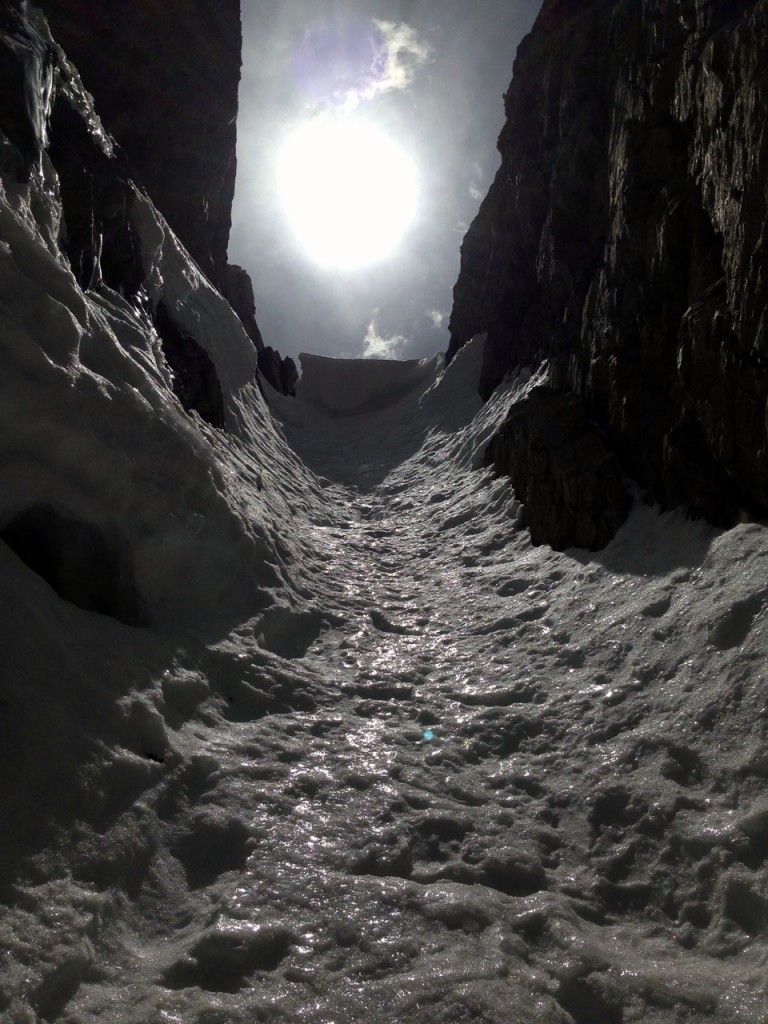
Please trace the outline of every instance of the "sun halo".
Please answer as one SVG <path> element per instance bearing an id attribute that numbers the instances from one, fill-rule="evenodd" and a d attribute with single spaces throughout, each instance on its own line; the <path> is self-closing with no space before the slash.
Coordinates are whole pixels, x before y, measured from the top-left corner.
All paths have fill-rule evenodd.
<path id="1" fill-rule="evenodd" d="M 369 122 L 354 118 L 340 119 L 319 118 L 294 130 L 282 145 L 277 168 L 278 185 L 282 206 L 304 252 L 315 263 L 328 268 L 354 270 L 379 262 L 393 253 L 414 218 L 417 202 L 417 181 L 413 161 L 397 143 Z"/>

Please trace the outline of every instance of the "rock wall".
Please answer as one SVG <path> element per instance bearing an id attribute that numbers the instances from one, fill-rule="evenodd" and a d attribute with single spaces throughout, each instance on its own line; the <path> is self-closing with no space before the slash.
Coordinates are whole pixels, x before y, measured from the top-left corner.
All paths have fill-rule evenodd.
<path id="1" fill-rule="evenodd" d="M 571 392 L 561 392 L 538 385 L 526 397 L 513 404 L 504 423 L 487 448 L 486 461 L 498 474 L 509 475 L 518 498 L 524 506 L 519 524 L 528 526 L 533 545 L 547 543 L 558 551 L 573 546 L 596 550 L 606 546 L 627 518 L 632 501 L 624 488 L 615 459 L 585 414 L 582 400 Z"/>
<path id="2" fill-rule="evenodd" d="M 766 431 L 768 344 L 766 249 L 768 242 L 768 130 L 768 2 L 751 0 L 546 0 L 534 28 L 518 49 L 512 84 L 505 98 L 506 121 L 498 140 L 501 168 L 463 242 L 460 275 L 454 291 L 449 358 L 474 334 L 489 333 L 479 390 L 485 397 L 513 367 L 549 362 L 552 386 L 578 392 L 626 471 L 643 484 L 649 499 L 669 508 L 681 504 L 719 524 L 730 525 L 743 507 L 764 514 L 768 509 L 768 435 Z"/>
<path id="3" fill-rule="evenodd" d="M 147 0 L 96 5 L 82 0 L 39 0 L 53 34 L 79 71 L 85 86 L 94 96 L 97 110 L 105 126 L 117 140 L 136 180 L 143 184 L 166 220 L 212 283 L 220 287 L 226 265 L 236 170 L 236 125 L 242 42 L 239 0 L 165 0 L 160 4 Z"/>
<path id="4" fill-rule="evenodd" d="M 252 286 L 244 269 L 228 265 L 227 257 L 236 174 L 236 129 L 242 46 L 240 0 L 165 0 L 161 5 L 150 0 L 94 5 L 81 0 L 39 0 L 55 38 L 78 69 L 86 88 L 93 94 L 98 115 L 119 146 L 119 154 L 132 178 L 143 186 L 196 263 L 236 311 L 261 357 L 261 374 L 280 392 L 295 373 L 295 366 L 275 353 L 265 359 L 264 344 L 254 315 Z"/>

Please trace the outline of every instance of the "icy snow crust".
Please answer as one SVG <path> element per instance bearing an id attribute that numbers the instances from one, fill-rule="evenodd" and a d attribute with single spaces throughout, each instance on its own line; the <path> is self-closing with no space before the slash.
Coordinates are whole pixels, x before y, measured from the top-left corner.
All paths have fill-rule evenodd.
<path id="1" fill-rule="evenodd" d="M 138 197 L 136 215 L 156 297 L 164 297 L 216 362 L 228 405 L 228 434 L 187 416 L 173 397 L 157 339 L 142 312 L 111 292 L 80 292 L 56 246 L 56 184 L 49 171 L 27 188 L 0 194 L 2 329 L 0 526 L 28 505 L 45 504 L 120 536 L 134 558 L 136 582 L 153 625 L 135 629 L 68 603 L 0 543 L 3 643 L 0 695 L 0 895 L 0 1013 L 5 1023 L 226 1024 L 230 1022 L 568 1024 L 701 1021 L 763 1023 L 768 1017 L 768 742 L 766 738 L 766 530 L 753 523 L 722 533 L 639 504 L 611 546 L 598 554 L 531 547 L 509 485 L 482 468 L 482 449 L 508 408 L 537 378 L 512 381 L 482 408 L 474 394 L 482 340 L 465 348 L 445 372 L 439 360 L 406 370 L 382 367 L 390 402 L 384 405 L 373 364 L 306 360 L 300 397 L 271 396 L 272 416 L 253 384 L 250 344 L 229 309 L 197 273 L 150 205 Z M 365 408 L 333 408 L 332 395 L 367 395 Z"/>

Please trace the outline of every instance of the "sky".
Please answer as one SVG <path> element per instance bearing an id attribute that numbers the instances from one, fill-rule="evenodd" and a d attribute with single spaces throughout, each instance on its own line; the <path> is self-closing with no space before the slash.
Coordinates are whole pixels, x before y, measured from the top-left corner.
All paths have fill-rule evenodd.
<path id="1" fill-rule="evenodd" d="M 243 0 L 244 53 L 238 126 L 238 171 L 229 260 L 245 267 L 253 279 L 257 319 L 265 341 L 287 356 L 306 351 L 329 355 L 404 358 L 428 357 L 447 348 L 453 285 L 458 275 L 460 243 L 500 164 L 495 142 L 504 120 L 503 95 L 509 85 L 516 48 L 538 14 L 539 0 L 258 0 Z M 414 219 L 391 254 L 365 267 L 342 268 L 318 265 L 297 234 L 282 197 L 280 156 L 290 135 L 302 124 L 349 116 L 362 120 L 395 142 L 412 159 L 417 195 Z"/>

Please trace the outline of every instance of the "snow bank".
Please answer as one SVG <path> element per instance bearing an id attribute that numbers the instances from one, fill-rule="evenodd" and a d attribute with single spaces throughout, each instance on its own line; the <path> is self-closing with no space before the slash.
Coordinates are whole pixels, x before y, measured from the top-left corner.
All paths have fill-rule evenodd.
<path id="1" fill-rule="evenodd" d="M 131 229 L 139 241 L 145 274 L 145 289 L 130 301 L 97 280 L 92 290 L 82 290 L 60 248 L 62 205 L 57 174 L 45 153 L 40 170 L 23 185 L 7 179 L 0 187 L 0 344 L 4 369 L 0 386 L 0 532 L 18 553 L 45 548 L 48 566 L 35 566 L 59 592 L 85 607 L 108 609 L 123 599 L 103 600 L 94 592 L 135 590 L 136 613 L 123 620 L 162 623 L 212 622 L 266 606 L 272 590 L 283 585 L 279 568 L 290 545 L 277 549 L 274 530 L 264 524 L 283 514 L 275 488 L 265 495 L 256 466 L 248 482 L 236 479 L 224 461 L 237 437 L 259 432 L 262 478 L 282 447 L 255 381 L 256 351 L 234 312 L 203 277 L 146 196 L 132 189 Z M 210 356 L 222 390 L 228 436 L 181 409 L 150 313 L 162 300 L 173 318 Z M 89 582 L 104 551 L 113 552 L 112 582 Z M 82 561 L 62 551 L 61 531 L 81 537 Z M 235 492 L 254 489 L 247 511 Z M 91 99 L 78 91 L 76 102 L 86 109 Z M 67 89 L 80 88 L 72 71 Z"/>
<path id="2" fill-rule="evenodd" d="M 8 552 L 0 551 L 0 598 L 8 608 L 0 709 L 0 799 L 6 828 L 0 864 L 16 884 L 0 915 L 0 1010 L 15 1024 L 60 1019 L 84 1022 L 304 1020 L 307 1024 L 478 1021 L 494 1024 L 700 1020 L 764 1024 L 768 1002 L 765 974 L 768 893 L 764 657 L 766 647 L 765 528 L 753 522 L 724 533 L 639 504 L 608 549 L 599 553 L 532 548 L 509 483 L 473 465 L 512 401 L 536 383 L 524 374 L 482 407 L 473 388 L 483 339 L 476 339 L 453 363 L 388 405 L 349 419 L 304 399 L 275 399 L 285 434 L 272 428 L 260 403 L 237 399 L 238 434 L 203 433 L 235 520 L 258 523 L 270 541 L 275 581 L 267 606 L 214 631 L 132 630 L 66 603 Z M 322 485 L 303 468 L 297 453 L 324 473 Z"/>
<path id="3" fill-rule="evenodd" d="M 299 356 L 302 372 L 296 393 L 305 401 L 338 415 L 354 415 L 377 410 L 393 403 L 430 379 L 442 362 L 442 356 L 437 355 L 431 359 L 402 361 L 371 359 L 344 359 L 303 353 Z"/>

